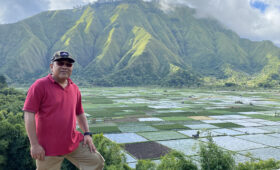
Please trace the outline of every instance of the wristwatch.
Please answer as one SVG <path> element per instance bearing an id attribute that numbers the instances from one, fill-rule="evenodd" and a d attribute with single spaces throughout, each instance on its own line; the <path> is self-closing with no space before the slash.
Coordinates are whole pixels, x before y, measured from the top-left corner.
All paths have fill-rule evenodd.
<path id="1" fill-rule="evenodd" d="M 88 135 L 92 137 L 92 134 L 94 133 L 90 132 L 86 132 L 85 131 L 84 136 Z"/>

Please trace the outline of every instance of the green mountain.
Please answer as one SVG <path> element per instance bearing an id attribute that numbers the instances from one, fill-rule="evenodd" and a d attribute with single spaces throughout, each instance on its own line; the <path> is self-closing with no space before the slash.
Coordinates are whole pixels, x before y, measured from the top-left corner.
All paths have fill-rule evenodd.
<path id="1" fill-rule="evenodd" d="M 50 60 L 53 53 L 58 50 L 69 50 L 76 60 L 73 76 L 77 83 L 86 84 L 111 86 L 118 85 L 141 85 L 158 84 L 171 86 L 180 85 L 221 84 L 259 86 L 272 86 L 279 85 L 280 79 L 277 75 L 279 74 L 280 56 L 280 49 L 273 45 L 270 41 L 254 42 L 241 38 L 234 32 L 225 28 L 213 19 L 199 19 L 194 17 L 195 11 L 187 7 L 178 7 L 172 11 L 166 12 L 162 11 L 156 1 L 152 2 L 144 2 L 140 0 L 123 0 L 114 2 L 102 1 L 72 10 L 61 10 L 44 12 L 14 24 L 0 25 L 0 74 L 4 75 L 9 83 L 30 83 L 36 79 L 48 73 Z"/>

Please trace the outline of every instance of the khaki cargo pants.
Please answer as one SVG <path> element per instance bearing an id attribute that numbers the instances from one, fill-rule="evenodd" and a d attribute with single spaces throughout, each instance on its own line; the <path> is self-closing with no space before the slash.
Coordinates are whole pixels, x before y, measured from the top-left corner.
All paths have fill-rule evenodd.
<path id="1" fill-rule="evenodd" d="M 66 155 L 60 156 L 46 156 L 44 161 L 36 160 L 36 162 L 37 170 L 60 170 L 62 162 L 63 162 L 64 158 L 68 159 L 68 160 L 81 170 L 102 170 L 104 166 L 104 160 L 100 153 L 98 152 L 92 153 L 90 152 L 88 147 L 83 147 L 81 142 L 79 146 L 77 149 L 70 153 Z"/>

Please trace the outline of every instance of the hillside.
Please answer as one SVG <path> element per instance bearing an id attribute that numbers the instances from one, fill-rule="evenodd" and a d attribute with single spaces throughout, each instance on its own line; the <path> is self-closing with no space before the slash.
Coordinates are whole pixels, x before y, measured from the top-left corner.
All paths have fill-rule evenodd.
<path id="1" fill-rule="evenodd" d="M 165 12 L 160 10 L 156 2 L 145 2 L 138 0 L 125 0 L 114 2 L 101 2 L 70 10 L 47 11 L 14 24 L 0 25 L 0 74 L 5 75 L 9 83 L 25 83 L 29 84 L 37 78 L 47 74 L 51 55 L 56 51 L 61 49 L 70 51 L 76 60 L 73 78 L 82 84 L 113 86 L 130 85 L 147 85 L 152 84 L 171 85 L 199 85 L 203 83 L 209 83 L 221 84 L 228 83 L 253 86 L 266 86 L 269 80 L 269 86 L 278 85 L 280 78 L 276 76 L 279 72 L 279 64 L 280 50 L 269 41 L 255 42 L 240 38 L 237 34 L 221 26 L 217 21 L 210 19 L 199 19 L 194 17 L 195 11 L 187 7 L 177 7 L 174 11 Z"/>

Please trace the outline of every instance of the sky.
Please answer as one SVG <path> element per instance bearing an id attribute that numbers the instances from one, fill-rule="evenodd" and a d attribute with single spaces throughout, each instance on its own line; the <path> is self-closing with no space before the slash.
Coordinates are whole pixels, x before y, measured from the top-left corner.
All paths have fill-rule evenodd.
<path id="1" fill-rule="evenodd" d="M 280 0 L 159 0 L 163 10 L 167 12 L 176 8 L 174 7 L 185 5 L 190 7 L 196 9 L 196 17 L 201 18 L 213 18 L 217 20 L 226 27 L 234 31 L 240 36 L 254 41 L 271 40 L 276 45 L 280 47 Z M 78 6 L 96 2 L 98 0 L 0 0 L 0 24 L 13 23 L 47 10 L 70 9 Z M 150 0 L 142 0 L 145 1 L 152 1 Z"/>

